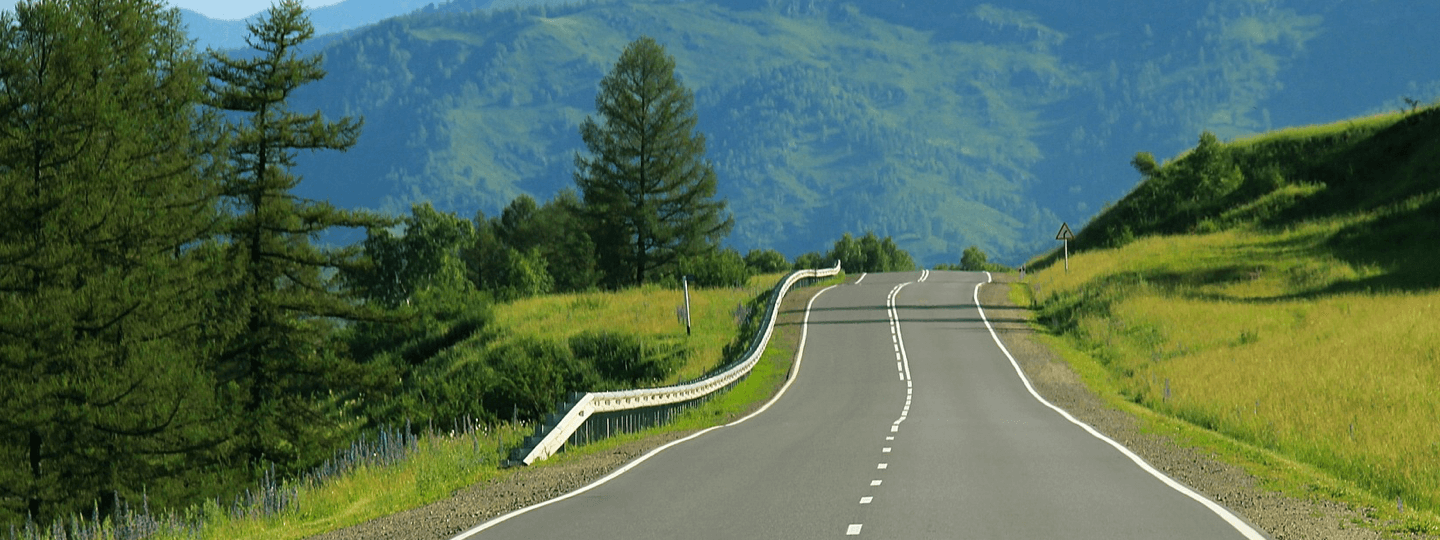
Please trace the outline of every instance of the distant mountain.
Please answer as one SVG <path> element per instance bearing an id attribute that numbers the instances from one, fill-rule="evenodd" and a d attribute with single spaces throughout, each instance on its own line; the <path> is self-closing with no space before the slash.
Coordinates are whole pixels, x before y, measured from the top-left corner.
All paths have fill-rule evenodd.
<path id="1" fill-rule="evenodd" d="M 408 0 L 348 0 L 308 12 L 318 36 L 348 30 L 421 9 L 428 5 L 433 7 L 434 1 Z M 242 20 L 228 20 L 212 19 L 189 9 L 181 9 L 183 20 L 191 37 L 197 40 L 197 45 L 199 49 L 211 48 L 219 50 L 246 48 L 244 39 L 247 33 L 246 23 L 257 19 L 260 14 L 254 14 Z M 486 3 L 506 0 L 485 0 Z"/>
<path id="2" fill-rule="evenodd" d="M 1132 188 L 1139 177 L 1126 165 L 1138 150 L 1169 156 L 1193 145 L 1202 129 L 1226 139 L 1281 126 L 1351 117 L 1407 96 L 1430 101 L 1440 96 L 1440 48 L 1428 47 L 1439 7 L 1392 0 L 1230 0 L 1169 2 L 1014 0 L 1002 7 L 949 0 L 618 0 L 492 10 L 501 0 L 455 0 L 334 37 L 321 46 L 330 77 L 299 92 L 296 108 L 365 116 L 365 133 L 354 151 L 301 157 L 302 193 L 346 206 L 399 210 L 421 200 L 468 216 L 479 210 L 491 216 L 522 192 L 543 199 L 572 184 L 573 156 L 582 149 L 576 126 L 593 111 L 596 86 L 626 43 L 641 35 L 652 35 L 676 57 L 681 80 L 696 92 L 700 125 L 738 225 L 729 242 L 743 249 L 772 246 L 791 255 L 813 250 L 845 231 L 891 234 L 922 263 L 956 262 L 965 246 L 976 244 L 1000 261 L 1015 262 L 1050 245 L 1061 220 L 1075 227 Z"/>

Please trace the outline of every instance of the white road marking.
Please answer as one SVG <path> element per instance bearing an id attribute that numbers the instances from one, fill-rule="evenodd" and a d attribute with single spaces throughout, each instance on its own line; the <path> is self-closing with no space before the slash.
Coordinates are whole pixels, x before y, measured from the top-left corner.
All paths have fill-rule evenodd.
<path id="1" fill-rule="evenodd" d="M 978 295 L 981 286 L 992 281 L 990 273 L 986 271 L 987 279 L 986 283 L 977 283 L 972 296 L 977 309 L 993 340 L 1009 360 L 1012 366 L 1026 388 L 1035 399 L 1055 411 L 1093 436 L 1107 443 L 1126 456 L 1139 467 L 1179 493 L 1183 494 L 1198 502 L 1224 520 L 1249 540 L 1264 540 L 1265 536 L 1227 509 L 1205 496 L 1182 484 L 1156 469 L 1127 448 L 1048 401 L 1038 394 L 1012 354 L 999 338 L 979 302 Z"/>
<path id="2" fill-rule="evenodd" d="M 888 441 L 892 441 L 896 438 L 893 436 L 887 436 L 886 439 Z"/>
<path id="3" fill-rule="evenodd" d="M 863 524 L 850 524 L 847 528 L 846 535 L 850 536 L 854 536 L 859 535 Z"/>
<path id="4" fill-rule="evenodd" d="M 869 504 L 873 501 L 873 497 L 867 496 L 861 498 L 859 504 Z"/>
<path id="5" fill-rule="evenodd" d="M 882 449 L 882 453 L 890 453 L 892 450 L 892 448 L 890 447 L 883 447 Z"/>
<path id="6" fill-rule="evenodd" d="M 904 379 L 908 381 L 912 379 L 911 373 L 903 340 L 903 333 L 900 329 L 899 319 L 895 301 L 900 291 L 905 287 L 914 282 L 908 282 L 899 285 L 892 289 L 887 299 L 887 309 L 895 339 L 895 345 L 904 369 Z"/>
<path id="7" fill-rule="evenodd" d="M 898 432 L 899 425 L 892 425 L 891 428 L 891 432 Z"/>
<path id="8" fill-rule="evenodd" d="M 874 487 L 875 486 L 879 486 L 882 484 L 882 480 L 876 479 L 877 480 L 873 480 L 870 482 L 870 486 Z"/>
<path id="9" fill-rule="evenodd" d="M 877 467 L 878 470 L 884 470 L 888 468 L 888 464 L 886 463 L 879 463 Z"/>
<path id="10" fill-rule="evenodd" d="M 450 539 L 452 540 L 464 540 L 517 516 L 582 494 L 600 486 L 621 475 L 665 450 L 696 438 L 715 430 L 740 424 L 764 412 L 779 400 L 798 377 L 803 358 L 808 331 L 808 321 L 813 303 L 826 292 L 839 286 L 833 285 L 816 293 L 807 304 L 805 315 L 802 321 L 802 335 L 798 345 L 791 376 L 768 402 L 756 411 L 731 423 L 720 426 L 714 426 L 661 446 L 643 455 L 605 476 L 585 486 L 555 498 L 516 510 L 483 523 Z"/>
<path id="11" fill-rule="evenodd" d="M 854 285 L 859 285 L 868 274 L 869 273 L 862 273 L 862 274 L 857 280 Z"/>

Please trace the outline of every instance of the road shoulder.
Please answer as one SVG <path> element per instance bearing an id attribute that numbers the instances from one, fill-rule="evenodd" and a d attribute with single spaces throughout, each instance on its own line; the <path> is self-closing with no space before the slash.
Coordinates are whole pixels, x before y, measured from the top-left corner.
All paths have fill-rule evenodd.
<path id="1" fill-rule="evenodd" d="M 412 509 L 312 537 L 307 540 L 446 540 L 495 517 L 563 495 L 592 483 L 639 457 L 661 446 L 693 434 L 694 430 L 664 432 L 633 440 L 599 452 L 561 453 L 542 466 L 518 467 L 493 480 L 456 491 L 452 496 L 419 508 Z M 806 304 L 823 287 L 807 287 L 795 290 L 782 301 L 769 348 L 788 351 L 785 369 L 789 370 L 797 348 Z M 727 418 L 717 418 L 717 423 L 724 423 L 749 414 L 773 396 L 778 386 L 751 407 Z M 854 283 L 854 277 L 845 279 L 847 283 Z"/>
<path id="2" fill-rule="evenodd" d="M 1275 539 L 1369 540 L 1383 538 L 1379 532 L 1356 525 L 1366 519 L 1364 515 L 1339 503 L 1296 498 L 1261 487 L 1259 481 L 1241 467 L 1218 460 L 1213 453 L 1179 444 L 1171 437 L 1142 430 L 1142 421 L 1129 413 L 1110 407 L 1090 390 L 1071 366 L 1038 338 L 1036 329 L 1029 324 L 1030 310 L 1015 305 L 1009 297 L 1009 284 L 1017 276 L 996 274 L 995 283 L 981 287 L 980 301 L 996 332 L 1030 379 L 1037 392 L 1054 404 L 1130 449 L 1153 466 L 1231 510 Z"/>

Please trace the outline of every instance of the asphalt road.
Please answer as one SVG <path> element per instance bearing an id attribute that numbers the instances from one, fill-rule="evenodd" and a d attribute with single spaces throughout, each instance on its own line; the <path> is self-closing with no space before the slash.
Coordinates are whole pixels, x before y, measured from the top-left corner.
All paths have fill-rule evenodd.
<path id="1" fill-rule="evenodd" d="M 929 538 L 1204 539 L 1245 538 L 1249 528 L 1215 504 L 1170 486 L 1111 444 L 1091 434 L 1034 397 L 987 329 L 973 300 L 975 284 L 986 281 L 984 273 L 911 273 L 866 275 L 859 284 L 830 288 L 814 300 L 800 373 L 784 395 L 763 414 L 676 445 L 589 491 L 492 523 L 473 538 L 586 539 Z"/>

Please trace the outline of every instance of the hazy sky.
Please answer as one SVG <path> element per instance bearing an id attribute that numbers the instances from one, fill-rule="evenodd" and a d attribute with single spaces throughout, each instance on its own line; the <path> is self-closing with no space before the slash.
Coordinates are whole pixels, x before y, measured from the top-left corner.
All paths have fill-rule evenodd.
<path id="1" fill-rule="evenodd" d="M 165 0 L 169 5 L 194 11 L 215 19 L 241 19 L 269 8 L 274 0 Z M 313 9 L 338 3 L 342 0 L 304 0 L 304 5 L 308 8 Z M 0 0 L 7 10 L 13 11 L 13 7 L 19 0 Z"/>

